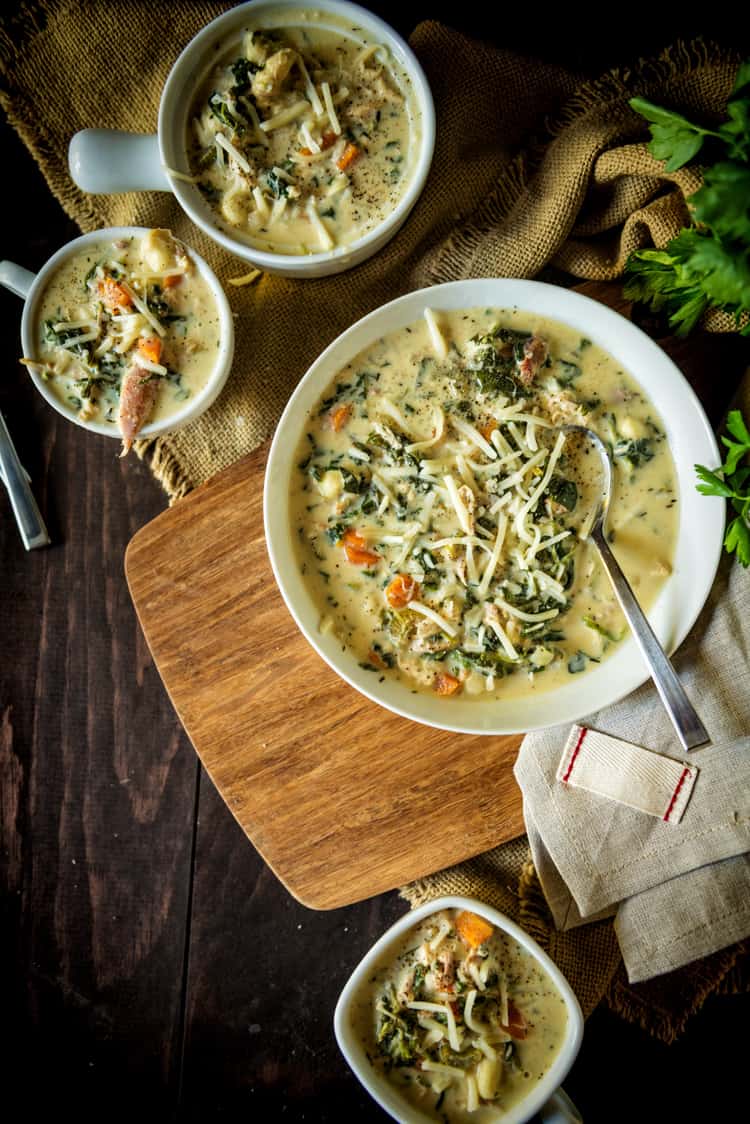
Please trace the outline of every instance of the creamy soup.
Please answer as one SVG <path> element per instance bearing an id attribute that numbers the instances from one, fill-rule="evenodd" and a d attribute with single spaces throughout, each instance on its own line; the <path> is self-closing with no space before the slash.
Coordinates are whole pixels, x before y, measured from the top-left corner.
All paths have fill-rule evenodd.
<path id="1" fill-rule="evenodd" d="M 627 628 L 594 546 L 584 538 L 601 482 L 599 460 L 560 426 L 580 423 L 596 431 L 610 448 L 614 469 L 614 493 L 607 526 L 609 539 L 644 608 L 649 608 L 670 573 L 678 525 L 675 471 L 661 419 L 638 386 L 605 351 L 565 325 L 517 310 L 478 309 L 425 315 L 424 320 L 379 339 L 342 370 L 310 416 L 293 471 L 291 512 L 299 565 L 320 611 L 320 631 L 334 634 L 366 670 L 442 696 L 509 697 L 551 689 L 596 666 L 615 649 Z"/>
<path id="2" fill-rule="evenodd" d="M 185 247 L 166 230 L 152 230 L 145 236 L 90 243 L 57 270 L 42 295 L 37 317 L 35 354 L 23 361 L 37 370 L 64 406 L 82 420 L 119 426 L 125 452 L 145 423 L 167 420 L 204 387 L 215 366 L 220 340 L 218 308 L 210 287 L 198 273 Z"/>
<path id="3" fill-rule="evenodd" d="M 361 29 L 342 25 L 340 33 L 316 26 L 314 14 L 299 12 L 298 26 L 285 26 L 277 30 L 247 30 L 224 50 L 201 86 L 191 113 L 188 140 L 189 162 L 196 184 L 225 226 L 259 249 L 286 254 L 320 253 L 356 241 L 393 211 L 411 177 L 420 132 L 411 82 L 383 45 L 369 39 Z"/>
<path id="4" fill-rule="evenodd" d="M 352 1007 L 352 1024 L 374 1068 L 384 1075 L 425 1115 L 446 1122 L 497 1122 L 531 1091 L 553 1064 L 567 1033 L 568 1018 L 565 1000 L 540 963 L 515 940 L 472 912 L 443 910 L 411 929 L 372 973 Z"/>

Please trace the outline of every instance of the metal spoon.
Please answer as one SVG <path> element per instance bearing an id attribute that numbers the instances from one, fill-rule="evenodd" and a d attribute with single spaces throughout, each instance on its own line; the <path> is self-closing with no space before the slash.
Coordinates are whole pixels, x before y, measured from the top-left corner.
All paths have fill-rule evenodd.
<path id="1" fill-rule="evenodd" d="M 685 692 L 674 668 L 653 631 L 608 543 L 604 529 L 612 492 L 612 466 L 608 450 L 597 434 L 586 427 L 574 425 L 561 426 L 564 432 L 579 434 L 595 448 L 602 465 L 602 490 L 588 530 L 584 527 L 579 533 L 581 538 L 592 540 L 597 548 L 623 612 L 649 668 L 652 678 L 665 708 L 674 726 L 684 750 L 688 751 L 710 742 L 710 737 Z"/>
<path id="2" fill-rule="evenodd" d="M 0 412 L 0 479 L 8 490 L 14 514 L 25 548 L 29 550 L 48 545 L 51 541 L 43 520 L 30 487 L 28 477 L 19 460 L 4 418 Z"/>

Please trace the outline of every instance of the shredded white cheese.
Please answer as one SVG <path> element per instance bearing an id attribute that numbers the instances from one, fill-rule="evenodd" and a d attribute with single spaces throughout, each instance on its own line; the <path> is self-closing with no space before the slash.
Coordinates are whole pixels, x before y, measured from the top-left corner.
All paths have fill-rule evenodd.
<path id="1" fill-rule="evenodd" d="M 424 309 L 424 317 L 427 324 L 433 348 L 437 357 L 442 360 L 446 359 L 448 352 L 448 348 L 444 337 L 438 325 L 434 311 L 430 308 Z"/>
<path id="2" fill-rule="evenodd" d="M 455 638 L 459 632 L 454 625 L 453 625 L 432 608 L 417 600 L 411 600 L 408 605 L 410 609 L 430 619 L 444 632 L 451 638 Z"/>
<path id="3" fill-rule="evenodd" d="M 325 106 L 331 126 L 333 132 L 338 136 L 342 134 L 342 129 L 335 111 L 329 83 L 324 81 L 321 85 L 321 89 Z"/>
<path id="4" fill-rule="evenodd" d="M 320 119 L 324 114 L 324 109 L 316 89 L 311 79 L 302 56 L 298 53 L 297 63 L 304 80 L 306 95 L 310 102 L 316 117 Z"/>
<path id="5" fill-rule="evenodd" d="M 310 109 L 310 103 L 305 99 L 297 102 L 281 111 L 270 118 L 260 123 L 260 128 L 265 134 L 292 122 Z"/>
<path id="6" fill-rule="evenodd" d="M 215 138 L 216 142 L 222 149 L 228 153 L 242 171 L 248 174 L 251 170 L 251 166 L 243 155 L 221 132 L 217 132 Z"/>
<path id="7" fill-rule="evenodd" d="M 447 490 L 451 502 L 455 510 L 460 525 L 463 531 L 468 535 L 472 534 L 473 530 L 473 522 L 469 512 L 458 493 L 458 490 L 452 476 L 449 474 L 443 477 L 443 481 Z"/>
<path id="8" fill-rule="evenodd" d="M 453 1012 L 449 1004 L 441 1004 L 417 1001 L 413 1001 L 406 1004 L 409 1009 L 420 1011 L 429 1011 L 442 1014 L 446 1016 L 448 1028 L 448 1038 L 452 1049 L 460 1053 L 461 1045 Z"/>
<path id="9" fill-rule="evenodd" d="M 308 200 L 305 210 L 307 215 L 316 234 L 320 245 L 323 250 L 331 250 L 334 246 L 334 241 L 328 230 L 323 223 L 318 213 L 314 197 L 311 196 Z"/>

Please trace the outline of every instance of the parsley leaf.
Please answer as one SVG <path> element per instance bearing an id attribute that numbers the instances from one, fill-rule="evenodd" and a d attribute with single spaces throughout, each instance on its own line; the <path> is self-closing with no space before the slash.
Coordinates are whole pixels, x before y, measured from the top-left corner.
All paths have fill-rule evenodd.
<path id="1" fill-rule="evenodd" d="M 631 100 L 629 105 L 649 121 L 652 138 L 649 147 L 652 154 L 665 162 L 666 171 L 674 171 L 693 159 L 702 149 L 707 138 L 703 184 L 688 200 L 694 222 L 664 248 L 635 251 L 627 261 L 624 294 L 630 299 L 650 305 L 654 312 L 664 311 L 676 336 L 686 336 L 711 306 L 732 314 L 744 335 L 750 332 L 750 59 L 740 66 L 726 109 L 727 119 L 714 130 L 694 123 L 679 114 L 638 97 Z"/>
<path id="2" fill-rule="evenodd" d="M 719 136 L 715 132 L 695 125 L 679 114 L 659 106 L 643 98 L 636 97 L 629 100 L 630 107 L 649 121 L 652 141 L 649 147 L 651 152 L 657 159 L 666 161 L 665 170 L 671 172 L 680 169 L 698 154 L 706 136 Z"/>
<path id="3" fill-rule="evenodd" d="M 701 465 L 694 465 L 700 483 L 695 486 L 702 495 L 723 497 L 729 500 L 737 516 L 727 526 L 723 545 L 728 553 L 734 553 L 742 566 L 750 566 L 750 463 L 739 467 L 741 461 L 746 458 L 750 459 L 750 433 L 740 411 L 735 409 L 728 414 L 727 429 L 731 437 L 722 437 L 722 442 L 729 451 L 725 461 L 718 469 L 712 471 Z"/>

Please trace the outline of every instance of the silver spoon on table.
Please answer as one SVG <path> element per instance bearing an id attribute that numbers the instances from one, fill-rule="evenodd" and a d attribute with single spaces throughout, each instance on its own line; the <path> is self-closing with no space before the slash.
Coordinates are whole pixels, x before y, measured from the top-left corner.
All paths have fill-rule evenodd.
<path id="1" fill-rule="evenodd" d="M 708 743 L 710 738 L 688 697 L 670 661 L 652 629 L 607 541 L 604 528 L 611 498 L 613 477 L 612 466 L 608 450 L 597 434 L 584 426 L 566 425 L 560 428 L 567 433 L 576 433 L 596 450 L 602 466 L 602 489 L 588 530 L 582 528 L 579 534 L 582 539 L 591 539 L 595 544 L 626 619 L 648 666 L 654 683 L 683 747 L 687 751 Z"/>
<path id="2" fill-rule="evenodd" d="M 0 479 L 8 491 L 12 508 L 26 550 L 31 550 L 50 544 L 50 537 L 31 490 L 28 477 L 20 462 L 2 413 L 0 413 Z"/>

